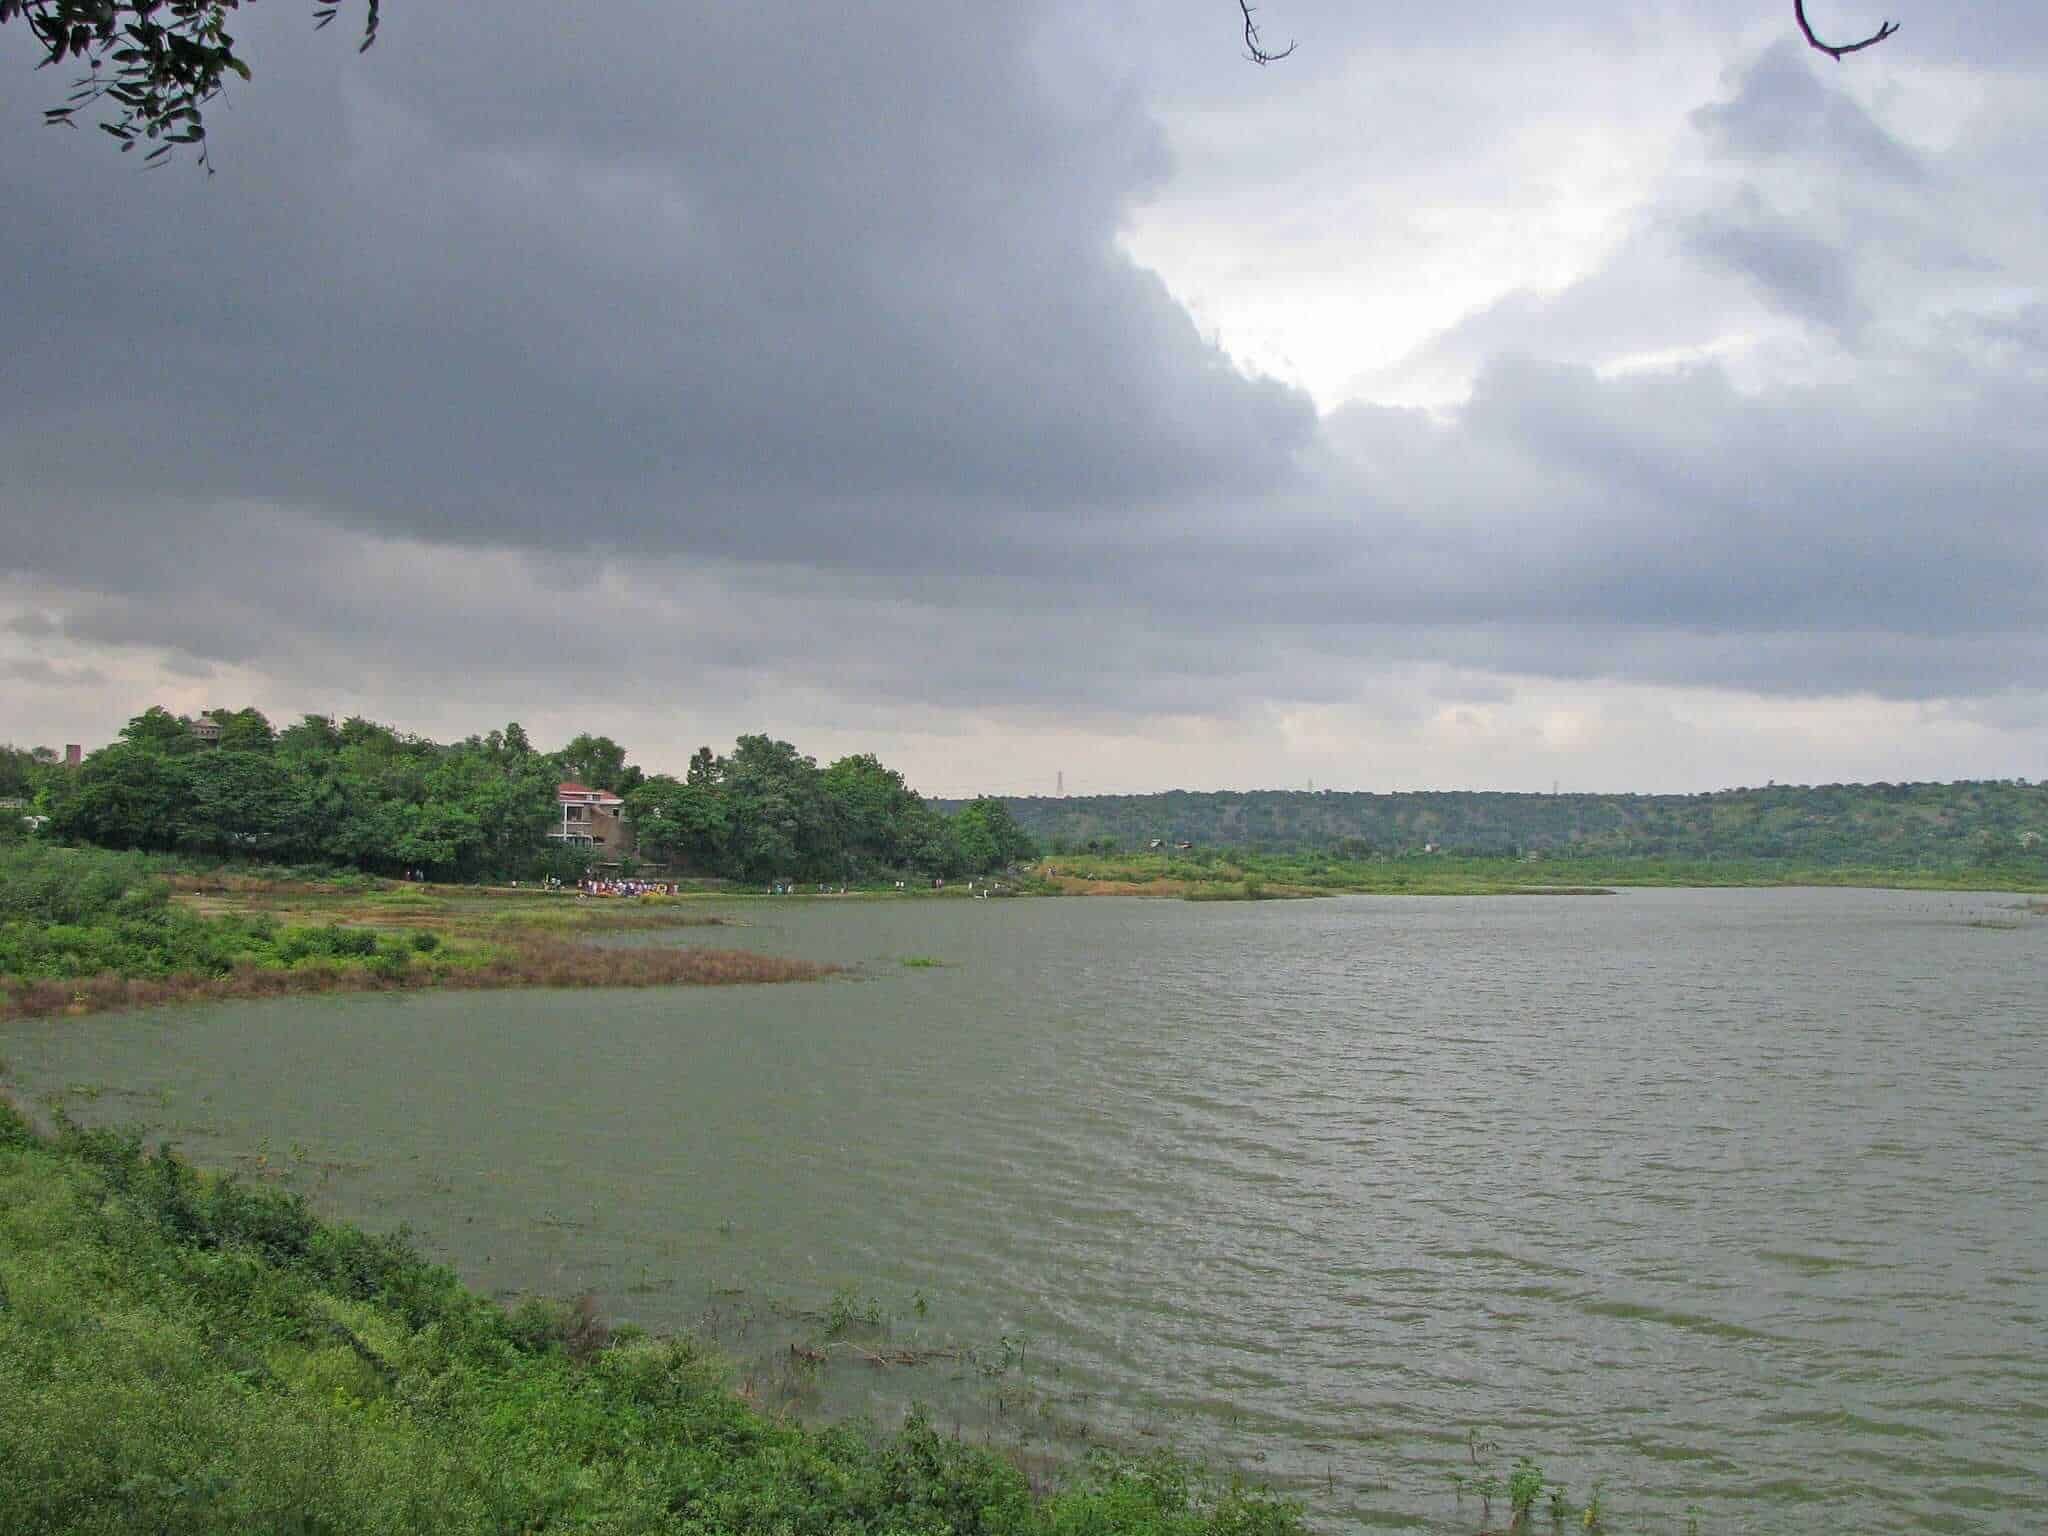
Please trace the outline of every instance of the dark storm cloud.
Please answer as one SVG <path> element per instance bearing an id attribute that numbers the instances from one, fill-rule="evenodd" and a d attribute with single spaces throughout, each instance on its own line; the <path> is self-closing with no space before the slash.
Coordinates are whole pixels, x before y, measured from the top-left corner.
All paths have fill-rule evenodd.
<path id="1" fill-rule="evenodd" d="M 0 504 L 11 567 L 72 593 L 50 625 L 81 647 L 158 647 L 184 667 L 259 666 L 295 675 L 609 677 L 626 647 L 640 676 L 791 677 L 860 697 L 970 706 L 1228 713 L 1255 698 L 1342 699 L 1369 667 L 1428 658 L 1483 672 L 1914 696 L 1995 692 L 2045 660 L 2039 305 L 1903 331 L 1889 322 L 1897 267 L 1955 205 L 1952 174 L 1896 141 L 1793 51 L 1773 50 L 1693 119 L 1711 193 L 1654 215 L 1608 266 L 1561 295 L 1511 294 L 1439 347 L 1477 377 L 1469 402 L 1440 416 L 1354 405 L 1319 423 L 1304 396 L 1236 371 L 1115 237 L 1169 168 L 1159 127 L 1113 68 L 1062 51 L 1060 10 L 613 7 L 594 45 L 584 11 L 529 3 L 494 7 L 488 28 L 450 7 L 406 7 L 360 66 L 276 14 L 251 17 L 265 72 L 215 119 L 219 176 L 150 175 L 63 141 L 0 157 L 0 257 L 30 278 L 0 312 Z M 1746 389 L 1709 362 L 1605 372 L 1591 366 L 1669 336 L 1674 306 L 1743 320 L 1750 292 L 1823 341 L 1796 381 Z M 12 144 L 32 139 L 37 102 L 13 91 L 0 112 Z M 1999 268 L 1959 227 L 1944 267 Z"/>
<path id="2" fill-rule="evenodd" d="M 1034 517 L 1219 486 L 1254 494 L 1284 483 L 1314 424 L 1305 399 L 1235 374 L 1154 279 L 1113 249 L 1120 210 L 1164 170 L 1157 130 L 1129 97 L 1107 88 L 1060 99 L 1029 65 L 1037 7 L 1007 7 L 1005 19 L 905 7 L 712 17 L 661 5 L 606 20 L 633 48 L 589 48 L 588 22 L 558 6 L 499 7 L 479 36 L 438 8 L 410 12 L 358 76 L 314 69 L 289 38 L 271 38 L 304 93 L 247 102 L 278 131 L 221 148 L 228 172 L 207 187 L 114 187 L 123 166 L 12 158 L 5 193 L 26 229 L 70 229 L 14 263 L 41 272 L 36 302 L 8 315 L 10 371 L 38 381 L 35 416 L 7 447 L 31 482 L 283 497 L 380 526 L 460 539 L 710 551 L 764 557 L 856 518 L 878 561 L 943 530 L 956 499 L 1022 501 Z M 877 50 L 877 38 L 906 36 L 913 50 Z"/>

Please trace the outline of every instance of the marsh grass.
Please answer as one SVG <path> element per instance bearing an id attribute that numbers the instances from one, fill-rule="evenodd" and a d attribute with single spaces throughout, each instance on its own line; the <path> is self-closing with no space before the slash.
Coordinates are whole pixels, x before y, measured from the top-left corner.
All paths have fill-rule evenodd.
<path id="1" fill-rule="evenodd" d="M 695 927 L 722 923 L 719 916 L 512 892 L 509 899 L 393 884 L 380 889 L 231 872 L 167 872 L 146 856 L 24 847 L 0 853 L 0 1019 L 138 1008 L 168 1003 L 435 987 L 466 988 L 716 985 L 816 979 L 836 968 L 728 949 L 657 946 L 617 950 L 577 941 L 572 934 L 622 927 Z"/>
<path id="2" fill-rule="evenodd" d="M 1308 899 L 1333 895 L 1333 891 L 1287 885 L 1270 885 L 1254 877 L 1234 883 L 1223 882 L 1188 887 L 1182 894 L 1182 900 L 1196 902 L 1248 902 Z"/>
<path id="3" fill-rule="evenodd" d="M 527 937 L 499 952 L 438 961 L 397 949 L 374 947 L 359 964 L 315 960 L 287 966 L 239 963 L 225 975 L 178 973 L 162 976 L 125 976 L 109 971 L 85 977 L 43 978 L 0 977 L 0 1019 L 124 1010 L 178 1003 L 270 998 L 295 995 L 428 989 L 484 990 L 530 987 L 577 988 L 741 985 L 816 980 L 843 968 L 730 949 L 676 947 L 619 950 L 548 937 Z"/>
<path id="4" fill-rule="evenodd" d="M 530 908 L 484 912 L 495 931 L 527 928 L 554 931 L 646 931 L 687 928 L 739 926 L 730 916 L 684 910 L 679 899 L 642 901 L 615 899 L 586 900 L 582 902 L 553 898 Z"/>

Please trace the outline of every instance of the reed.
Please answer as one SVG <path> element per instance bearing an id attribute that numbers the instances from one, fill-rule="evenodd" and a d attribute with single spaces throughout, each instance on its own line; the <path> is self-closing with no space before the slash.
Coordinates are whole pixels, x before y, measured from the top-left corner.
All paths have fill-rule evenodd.
<path id="1" fill-rule="evenodd" d="M 366 964 L 314 962 L 286 967 L 241 963 L 226 975 L 123 976 L 110 971 L 72 979 L 0 977 L 0 1019 L 129 1010 L 173 1003 L 210 1002 L 309 994 L 441 989 L 573 988 L 741 985 L 815 980 L 843 970 L 839 967 L 732 949 L 690 948 L 611 949 L 544 936 L 520 937 L 504 950 L 467 962 L 432 962 L 379 949 Z"/>

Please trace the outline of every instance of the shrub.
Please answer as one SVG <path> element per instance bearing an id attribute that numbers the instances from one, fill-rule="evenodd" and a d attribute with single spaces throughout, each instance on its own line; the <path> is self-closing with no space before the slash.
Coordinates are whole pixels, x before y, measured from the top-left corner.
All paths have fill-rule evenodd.
<path id="1" fill-rule="evenodd" d="M 408 953 L 403 948 L 379 948 L 368 958 L 367 967 L 374 975 L 390 979 L 402 978 L 411 967 Z"/>
<path id="2" fill-rule="evenodd" d="M 325 953 L 340 958 L 364 958 L 376 954 L 378 947 L 378 936 L 373 930 L 358 928 L 347 928 L 331 924 L 320 931 Z"/>

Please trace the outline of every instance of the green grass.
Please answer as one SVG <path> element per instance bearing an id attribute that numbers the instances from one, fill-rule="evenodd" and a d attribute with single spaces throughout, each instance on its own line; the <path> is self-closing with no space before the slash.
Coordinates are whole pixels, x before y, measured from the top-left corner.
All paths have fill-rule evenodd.
<path id="1" fill-rule="evenodd" d="M 144 856 L 24 845 L 0 851 L 0 1013 L 49 1011 L 51 986 L 69 1005 L 70 983 L 112 978 L 160 984 L 152 990 L 173 994 L 182 986 L 213 984 L 259 972 L 303 971 L 302 983 L 334 970 L 361 970 L 389 980 L 405 976 L 439 948 L 439 938 L 423 944 L 419 935 L 336 923 L 288 924 L 267 913 L 249 911 L 207 915 L 175 902 L 159 863 Z"/>
<path id="2" fill-rule="evenodd" d="M 892 1434 L 855 1426 L 813 1431 L 767 1416 L 729 1391 L 721 1363 L 687 1339 L 655 1339 L 605 1327 L 588 1306 L 530 1302 L 509 1312 L 471 1293 L 405 1243 L 321 1221 L 295 1196 L 204 1175 L 116 1134 L 68 1129 L 46 1141 L 0 1102 L 0 1529 L 16 1536 L 278 1532 L 318 1533 L 651 1532 L 1051 1536 L 1282 1536 L 1302 1530 L 1296 1508 L 1234 1485 L 1208 1482 L 1174 1459 L 1097 1459 L 1047 1496 L 1002 1458 L 944 1437 L 917 1416 Z"/>
<path id="3" fill-rule="evenodd" d="M 570 935 L 599 929 L 720 925 L 719 916 L 676 912 L 669 903 L 578 901 L 566 895 L 528 899 L 520 892 L 467 895 L 398 887 L 369 893 L 219 871 L 194 877 L 158 856 L 19 844 L 0 850 L 0 1019 L 148 1006 L 160 1003 L 398 987 L 633 986 L 807 979 L 832 969 L 736 951 L 664 946 L 610 951 L 574 942 Z"/>

